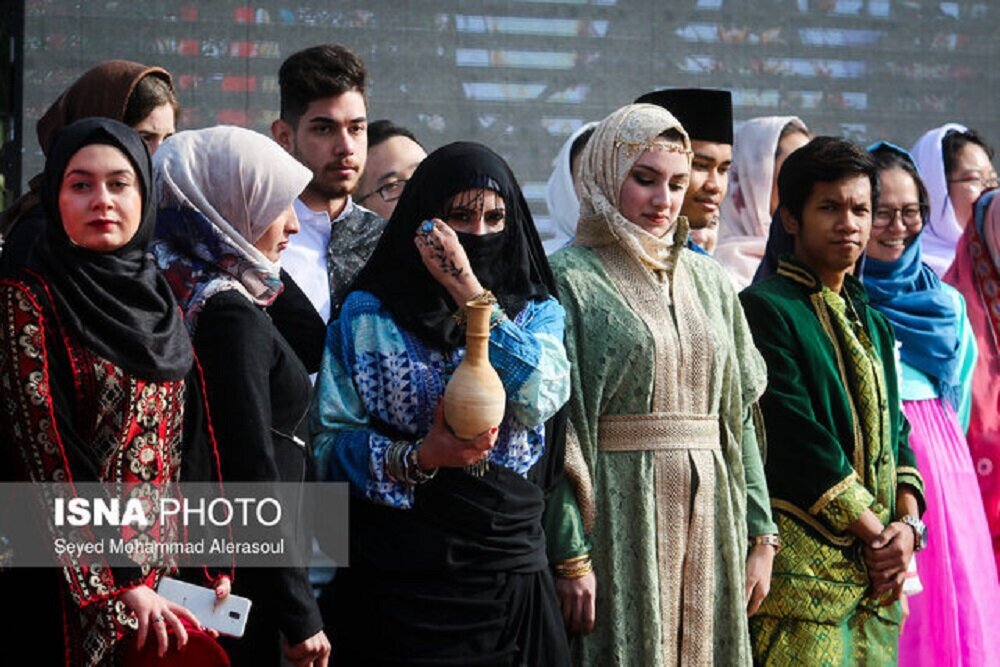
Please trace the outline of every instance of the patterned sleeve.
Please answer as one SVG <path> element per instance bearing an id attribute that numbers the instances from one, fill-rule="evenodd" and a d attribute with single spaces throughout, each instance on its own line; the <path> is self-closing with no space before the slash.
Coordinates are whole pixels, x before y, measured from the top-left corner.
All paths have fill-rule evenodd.
<path id="1" fill-rule="evenodd" d="M 0 315 L 4 328 L 0 341 L 0 386 L 4 388 L 3 417 L 0 421 L 0 438 L 11 446 L 12 464 L 22 477 L 31 481 L 72 483 L 74 479 L 66 448 L 79 444 L 67 415 L 72 414 L 66 398 L 70 394 L 62 390 L 50 373 L 52 358 L 46 343 L 54 343 L 48 337 L 44 312 L 33 292 L 23 285 L 5 281 L 0 286 Z M 71 600 L 79 606 L 98 604 L 111 605 L 118 636 L 132 628 L 134 620 L 116 595 L 146 582 L 139 568 L 112 568 L 102 565 L 86 565 L 67 554 L 62 557 Z"/>
<path id="2" fill-rule="evenodd" d="M 551 297 L 542 302 L 529 302 L 523 314 L 516 321 L 504 320 L 492 330 L 490 338 L 490 362 L 496 368 L 506 391 L 512 412 L 521 423 L 529 427 L 541 424 L 554 415 L 569 399 L 570 387 L 569 364 L 563 342 L 565 315 L 563 307 Z"/>
<path id="3" fill-rule="evenodd" d="M 386 455 L 394 440 L 380 433 L 372 426 L 370 415 L 376 407 L 378 392 L 371 387 L 381 381 L 396 382 L 391 368 L 400 355 L 405 355 L 405 345 L 399 331 L 388 317 L 380 314 L 373 297 L 357 298 L 351 295 L 338 319 L 329 325 L 323 359 L 317 380 L 316 393 L 310 416 L 314 447 L 320 479 L 349 482 L 353 491 L 376 503 L 409 510 L 413 505 L 413 489 L 404 482 L 393 480 L 386 472 Z M 416 441 L 416 432 L 407 436 Z"/>

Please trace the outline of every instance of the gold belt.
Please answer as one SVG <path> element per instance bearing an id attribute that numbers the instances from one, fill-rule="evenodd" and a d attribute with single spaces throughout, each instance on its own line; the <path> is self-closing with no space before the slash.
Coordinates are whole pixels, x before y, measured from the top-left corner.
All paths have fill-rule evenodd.
<path id="1" fill-rule="evenodd" d="M 598 449 L 602 451 L 620 451 L 709 450 L 721 450 L 719 417 L 715 415 L 705 415 L 661 412 L 637 415 L 624 415 L 604 416 L 599 419 Z"/>

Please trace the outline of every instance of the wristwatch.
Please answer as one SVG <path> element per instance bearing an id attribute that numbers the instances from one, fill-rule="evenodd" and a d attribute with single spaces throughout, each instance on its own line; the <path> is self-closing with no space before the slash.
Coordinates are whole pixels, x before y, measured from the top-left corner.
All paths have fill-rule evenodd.
<path id="1" fill-rule="evenodd" d="M 905 515 L 900 517 L 899 521 L 909 526 L 914 531 L 914 551 L 918 552 L 925 548 L 927 543 L 927 527 L 921 519 L 912 515 Z"/>
<path id="2" fill-rule="evenodd" d="M 756 535 L 750 539 L 750 546 L 765 545 L 771 546 L 774 548 L 775 554 L 781 549 L 782 543 L 779 535 L 775 534 Z"/>

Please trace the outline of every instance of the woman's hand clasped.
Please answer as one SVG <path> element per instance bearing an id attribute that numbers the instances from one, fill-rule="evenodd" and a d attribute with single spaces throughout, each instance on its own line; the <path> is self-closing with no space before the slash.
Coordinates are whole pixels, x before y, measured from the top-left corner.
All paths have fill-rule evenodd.
<path id="1" fill-rule="evenodd" d="M 164 657 L 169 647 L 169 638 L 168 627 L 172 628 L 177 638 L 177 649 L 183 648 L 187 644 L 188 636 L 180 617 L 188 619 L 194 626 L 206 631 L 213 636 L 218 636 L 217 632 L 205 628 L 191 611 L 179 604 L 169 601 L 147 586 L 143 585 L 124 592 L 119 596 L 122 601 L 137 617 L 139 624 L 137 635 L 137 646 L 140 651 L 145 645 L 150 630 L 155 635 L 158 646 L 157 656 Z"/>
<path id="2" fill-rule="evenodd" d="M 435 412 L 433 425 L 421 444 L 418 458 L 421 468 L 428 470 L 440 467 L 449 468 L 466 467 L 486 458 L 496 441 L 499 429 L 495 427 L 469 440 L 463 440 L 456 437 L 445 422 L 443 402 L 439 402 Z"/>
<path id="3" fill-rule="evenodd" d="M 473 272 L 468 257 L 455 232 L 450 226 L 439 219 L 424 221 L 418 228 L 414 241 L 424 264 L 434 279 L 445 288 L 458 306 L 462 306 L 469 300 L 483 292 L 483 288 Z"/>

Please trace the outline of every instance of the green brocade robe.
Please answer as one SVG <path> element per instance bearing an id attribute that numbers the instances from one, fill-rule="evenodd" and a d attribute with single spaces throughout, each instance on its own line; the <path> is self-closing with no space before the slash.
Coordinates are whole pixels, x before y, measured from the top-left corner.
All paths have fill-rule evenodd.
<path id="1" fill-rule="evenodd" d="M 907 440 L 909 427 L 901 410 L 894 352 L 895 341 L 890 324 L 880 312 L 868 306 L 864 287 L 851 275 L 846 276 L 841 296 L 833 295 L 805 265 L 787 257 L 781 260 L 777 274 L 741 292 L 741 299 L 757 345 L 768 365 L 768 389 L 760 402 L 768 438 L 767 477 L 772 506 L 785 545 L 774 561 L 771 591 L 754 620 L 756 642 L 770 645 L 754 647 L 771 663 L 776 655 L 809 656 L 804 664 L 854 664 L 866 648 L 855 644 L 866 641 L 864 623 L 848 621 L 858 611 L 876 620 L 875 626 L 895 629 L 895 636 L 881 639 L 893 657 L 898 636 L 899 604 L 883 607 L 865 597 L 869 581 L 860 553 L 861 543 L 846 529 L 869 507 L 884 525 L 894 519 L 897 488 L 904 484 L 914 489 L 923 508 L 923 483 Z M 844 304 L 847 300 L 865 333 L 857 338 L 869 344 L 876 382 L 863 393 L 851 368 L 851 353 L 833 319 L 830 303 Z M 800 630 L 784 634 L 780 646 L 769 643 L 782 619 L 793 621 Z M 839 639 L 840 629 L 825 631 L 823 626 L 842 626 L 852 639 L 845 644 Z M 867 420 L 863 400 L 869 403 Z"/>
<path id="2" fill-rule="evenodd" d="M 567 316 L 566 345 L 572 368 L 571 431 L 567 446 L 567 477 L 573 481 L 583 521 L 572 498 L 550 499 L 547 524 L 553 561 L 578 553 L 586 523 L 597 581 L 596 630 L 579 641 L 577 662 L 593 666 L 703 664 L 734 666 L 751 664 L 744 588 L 748 535 L 774 533 L 752 406 L 765 388 L 765 364 L 756 350 L 730 279 L 713 259 L 677 247 L 675 268 L 668 282 L 661 282 L 617 245 L 593 249 L 574 245 L 557 253 L 551 261 Z M 633 423 L 626 417 L 654 413 L 683 415 L 666 437 L 644 435 L 642 418 Z M 699 569 L 703 586 L 685 587 L 691 569 Z M 657 437 L 662 448 L 643 451 Z M 684 433 L 691 424 L 708 426 Z"/>

